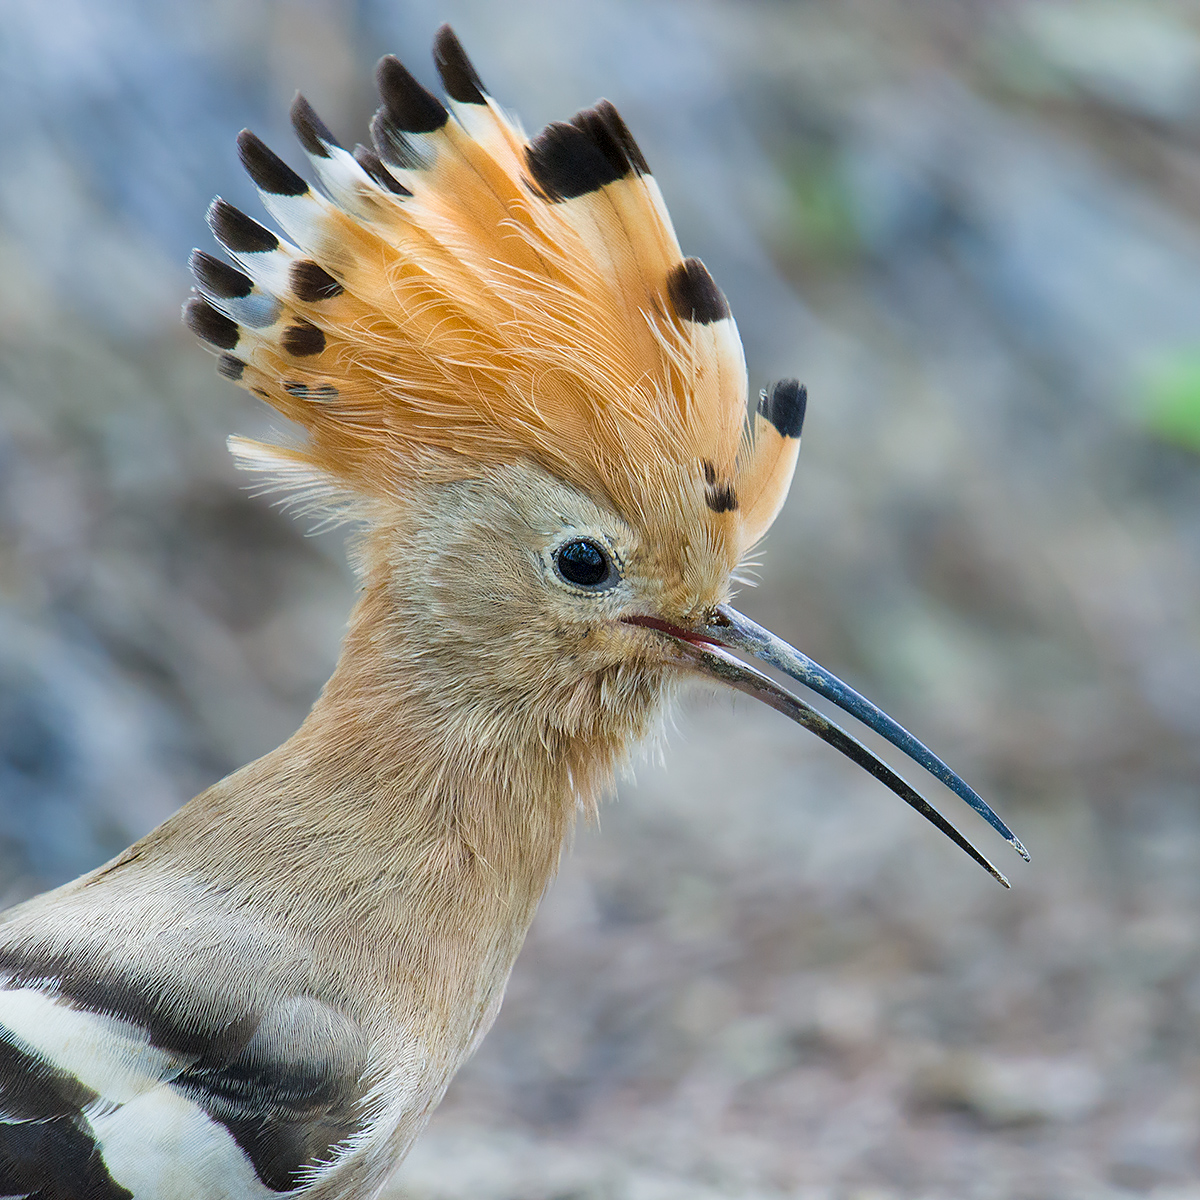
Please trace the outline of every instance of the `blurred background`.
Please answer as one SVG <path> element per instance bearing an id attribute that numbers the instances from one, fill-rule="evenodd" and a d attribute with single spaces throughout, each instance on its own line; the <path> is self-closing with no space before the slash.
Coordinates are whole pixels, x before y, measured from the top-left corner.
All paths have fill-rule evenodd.
<path id="1" fill-rule="evenodd" d="M 1200 1198 L 1200 4 L 1124 0 L 513 0 L 6 0 L 0 32 L 0 892 L 8 903 L 98 864 L 228 770 L 269 749 L 297 726 L 331 667 L 354 592 L 338 533 L 312 536 L 235 476 L 222 444 L 228 432 L 263 434 L 273 423 L 178 326 L 188 250 L 212 246 L 202 215 L 214 192 L 261 216 L 233 144 L 245 124 L 301 166 L 285 113 L 299 86 L 343 141 L 365 140 L 376 57 L 394 50 L 431 86 L 430 38 L 450 19 L 494 94 L 533 130 L 608 95 L 632 126 L 668 198 L 686 253 L 701 255 L 730 297 L 747 346 L 752 388 L 798 374 L 812 397 L 797 480 L 742 607 L 881 703 L 978 786 L 1033 850 L 1027 868 L 945 791 L 929 792 L 1012 876 L 1008 894 L 882 787 L 764 707 L 700 697 L 574 848 L 534 927 L 494 1032 L 452 1088 L 391 1194 L 398 1200 L 1064 1200 Z"/>

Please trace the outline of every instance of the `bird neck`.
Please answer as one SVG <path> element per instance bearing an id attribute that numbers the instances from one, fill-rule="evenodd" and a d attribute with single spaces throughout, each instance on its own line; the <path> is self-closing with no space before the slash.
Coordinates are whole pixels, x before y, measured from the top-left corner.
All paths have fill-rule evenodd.
<path id="1" fill-rule="evenodd" d="M 624 737 L 554 740 L 539 724 L 534 705 L 524 714 L 508 698 L 491 712 L 479 704 L 464 712 L 442 693 L 402 638 L 389 639 L 388 596 L 373 586 L 359 599 L 336 671 L 301 729 L 281 747 L 209 789 L 149 838 L 242 912 L 250 911 L 307 945 L 315 975 L 303 985 L 387 1012 L 392 1026 L 419 1027 L 431 1057 L 450 1073 L 489 1024 L 538 903 L 556 868 L 581 798 L 588 802 L 623 750 Z"/>

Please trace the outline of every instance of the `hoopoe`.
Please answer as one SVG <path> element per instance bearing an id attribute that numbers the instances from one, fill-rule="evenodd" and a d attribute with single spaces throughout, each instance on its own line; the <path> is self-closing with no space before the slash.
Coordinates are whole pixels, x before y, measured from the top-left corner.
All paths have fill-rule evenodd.
<path id="1" fill-rule="evenodd" d="M 318 192 L 248 131 L 239 136 L 240 155 L 282 237 L 217 198 L 209 223 L 233 264 L 196 250 L 186 324 L 219 353 L 218 369 L 296 423 L 303 437 L 287 446 L 231 440 L 238 462 L 295 491 L 304 505 L 357 523 L 361 591 L 336 670 L 298 732 L 277 750 L 223 779 L 106 866 L 4 913 L 0 927 L 0 1195 L 62 1200 L 238 1200 L 275 1195 L 352 1199 L 377 1195 L 495 1016 L 514 960 L 578 812 L 591 812 L 629 748 L 648 735 L 677 683 L 714 680 L 766 702 L 862 765 L 1004 882 L 993 866 L 886 764 L 824 716 L 735 655 L 753 657 L 819 693 L 884 736 L 980 812 L 1024 856 L 1020 842 L 972 789 L 911 735 L 826 670 L 728 606 L 734 569 L 779 513 L 797 458 L 807 393 L 794 379 L 774 384 L 747 419 L 747 373 L 726 299 L 698 259 L 683 257 L 647 161 L 607 100 L 528 139 L 490 97 L 448 26 L 434 42 L 446 105 L 390 56 L 380 62 L 372 148 L 344 149 L 299 95 L 291 119 L 323 190 Z"/>

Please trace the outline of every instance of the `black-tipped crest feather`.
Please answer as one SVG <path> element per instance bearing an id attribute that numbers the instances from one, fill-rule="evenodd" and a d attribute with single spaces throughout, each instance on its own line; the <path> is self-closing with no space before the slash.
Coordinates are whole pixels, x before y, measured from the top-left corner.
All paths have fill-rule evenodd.
<path id="1" fill-rule="evenodd" d="M 380 60 L 376 70 L 376 79 L 383 105 L 379 112 L 394 131 L 403 134 L 419 134 L 435 132 L 445 124 L 449 114 L 443 104 L 419 83 L 397 58 L 388 54 Z"/>
<path id="2" fill-rule="evenodd" d="M 705 499 L 708 506 L 712 511 L 718 514 L 738 510 L 739 502 L 733 484 L 725 482 L 706 488 Z"/>
<path id="3" fill-rule="evenodd" d="M 413 192 L 392 176 L 378 154 L 369 148 L 360 144 L 354 148 L 353 157 L 372 180 L 386 190 L 397 196 L 411 196 Z"/>
<path id="4" fill-rule="evenodd" d="M 534 182 L 549 201 L 558 202 L 584 195 L 622 178 L 624 172 L 597 143 L 591 129 L 572 123 L 555 122 L 548 125 L 526 148 L 527 165 Z M 611 139 L 606 139 L 606 145 L 614 144 Z"/>
<path id="5" fill-rule="evenodd" d="M 291 123 L 299 141 L 307 152 L 315 157 L 330 158 L 328 147 L 341 148 L 340 144 L 303 95 L 298 91 L 290 109 Z"/>
<path id="6" fill-rule="evenodd" d="M 256 185 L 265 192 L 276 195 L 289 196 L 302 195 L 308 191 L 308 183 L 247 128 L 238 134 L 237 143 L 242 164 Z"/>
<path id="7" fill-rule="evenodd" d="M 622 176 L 630 171 L 639 175 L 651 174 L 650 169 L 644 156 L 618 111 L 610 101 L 602 99 L 592 108 L 578 113 L 571 123 L 587 131 L 597 139 L 598 146 L 603 141 L 602 149 L 614 164 L 620 167 Z"/>
<path id="8" fill-rule="evenodd" d="M 319 354 L 325 349 L 326 341 L 323 331 L 316 326 L 305 321 L 284 328 L 281 337 L 281 343 L 285 351 L 296 357 L 306 357 Z"/>
<path id="9" fill-rule="evenodd" d="M 705 266 L 699 259 L 693 257 L 684 260 L 669 272 L 667 280 L 668 296 L 675 314 L 682 319 L 701 324 L 710 324 L 730 316 L 730 311 L 725 298 Z"/>
<path id="10" fill-rule="evenodd" d="M 236 382 L 242 378 L 245 366 L 245 362 L 230 354 L 223 354 L 219 357 L 217 365 L 218 373 L 227 379 Z"/>
<path id="11" fill-rule="evenodd" d="M 243 273 L 230 265 L 199 249 L 194 249 L 189 261 L 189 267 L 203 290 L 212 296 L 223 299 L 243 298 L 249 295 L 253 288 L 253 281 Z"/>
<path id="12" fill-rule="evenodd" d="M 783 379 L 774 384 L 770 390 L 762 392 L 757 410 L 783 437 L 800 438 L 806 410 L 807 388 L 794 379 Z"/>
<path id="13" fill-rule="evenodd" d="M 550 201 L 564 201 L 589 193 L 632 174 L 649 174 L 648 164 L 615 107 L 606 100 L 601 100 L 593 107 L 577 113 L 569 123 L 557 122 L 550 124 L 535 138 L 526 150 L 527 164 L 534 182 Z"/>
<path id="14" fill-rule="evenodd" d="M 193 298 L 185 304 L 183 314 L 184 322 L 192 332 L 205 341 L 220 349 L 231 350 L 236 347 L 239 339 L 239 329 L 237 324 L 229 318 L 219 312 L 203 299 Z"/>
<path id="15" fill-rule="evenodd" d="M 229 250 L 236 253 L 254 253 L 275 251 L 279 246 L 279 240 L 276 235 L 218 196 L 210 206 L 207 216 L 208 223 L 218 241 Z"/>
<path id="16" fill-rule="evenodd" d="M 447 93 L 452 100 L 460 103 L 481 105 L 486 103 L 486 89 L 458 39 L 449 25 L 444 23 L 438 31 L 435 38 L 433 53 L 435 65 Z"/>
<path id="17" fill-rule="evenodd" d="M 374 115 L 370 124 L 371 139 L 379 158 L 386 164 L 403 170 L 420 169 L 425 165 L 424 159 L 416 150 L 410 138 L 396 127 L 389 118 L 384 108 L 380 108 Z"/>
<path id="18" fill-rule="evenodd" d="M 290 272 L 290 282 L 292 290 L 298 299 L 310 303 L 314 303 L 334 298 L 344 292 L 344 287 L 317 263 L 309 259 L 301 259 L 292 264 Z"/>

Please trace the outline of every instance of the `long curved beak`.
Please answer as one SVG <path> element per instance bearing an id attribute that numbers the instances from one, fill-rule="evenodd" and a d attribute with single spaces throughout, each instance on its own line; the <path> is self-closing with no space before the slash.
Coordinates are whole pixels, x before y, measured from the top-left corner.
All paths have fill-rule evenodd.
<path id="1" fill-rule="evenodd" d="M 715 607 L 706 623 L 684 628 L 650 616 L 629 616 L 625 622 L 654 629 L 674 639 L 681 657 L 699 672 L 765 702 L 820 737 L 876 777 L 945 834 L 1007 888 L 1009 880 L 915 790 L 863 744 L 804 701 L 772 681 L 767 676 L 724 651 L 734 650 L 759 660 L 818 693 L 875 731 L 955 792 L 1001 834 L 1027 862 L 1030 856 L 1021 842 L 989 805 L 957 774 L 923 744 L 879 708 L 808 657 L 734 609 L 724 605 Z"/>

